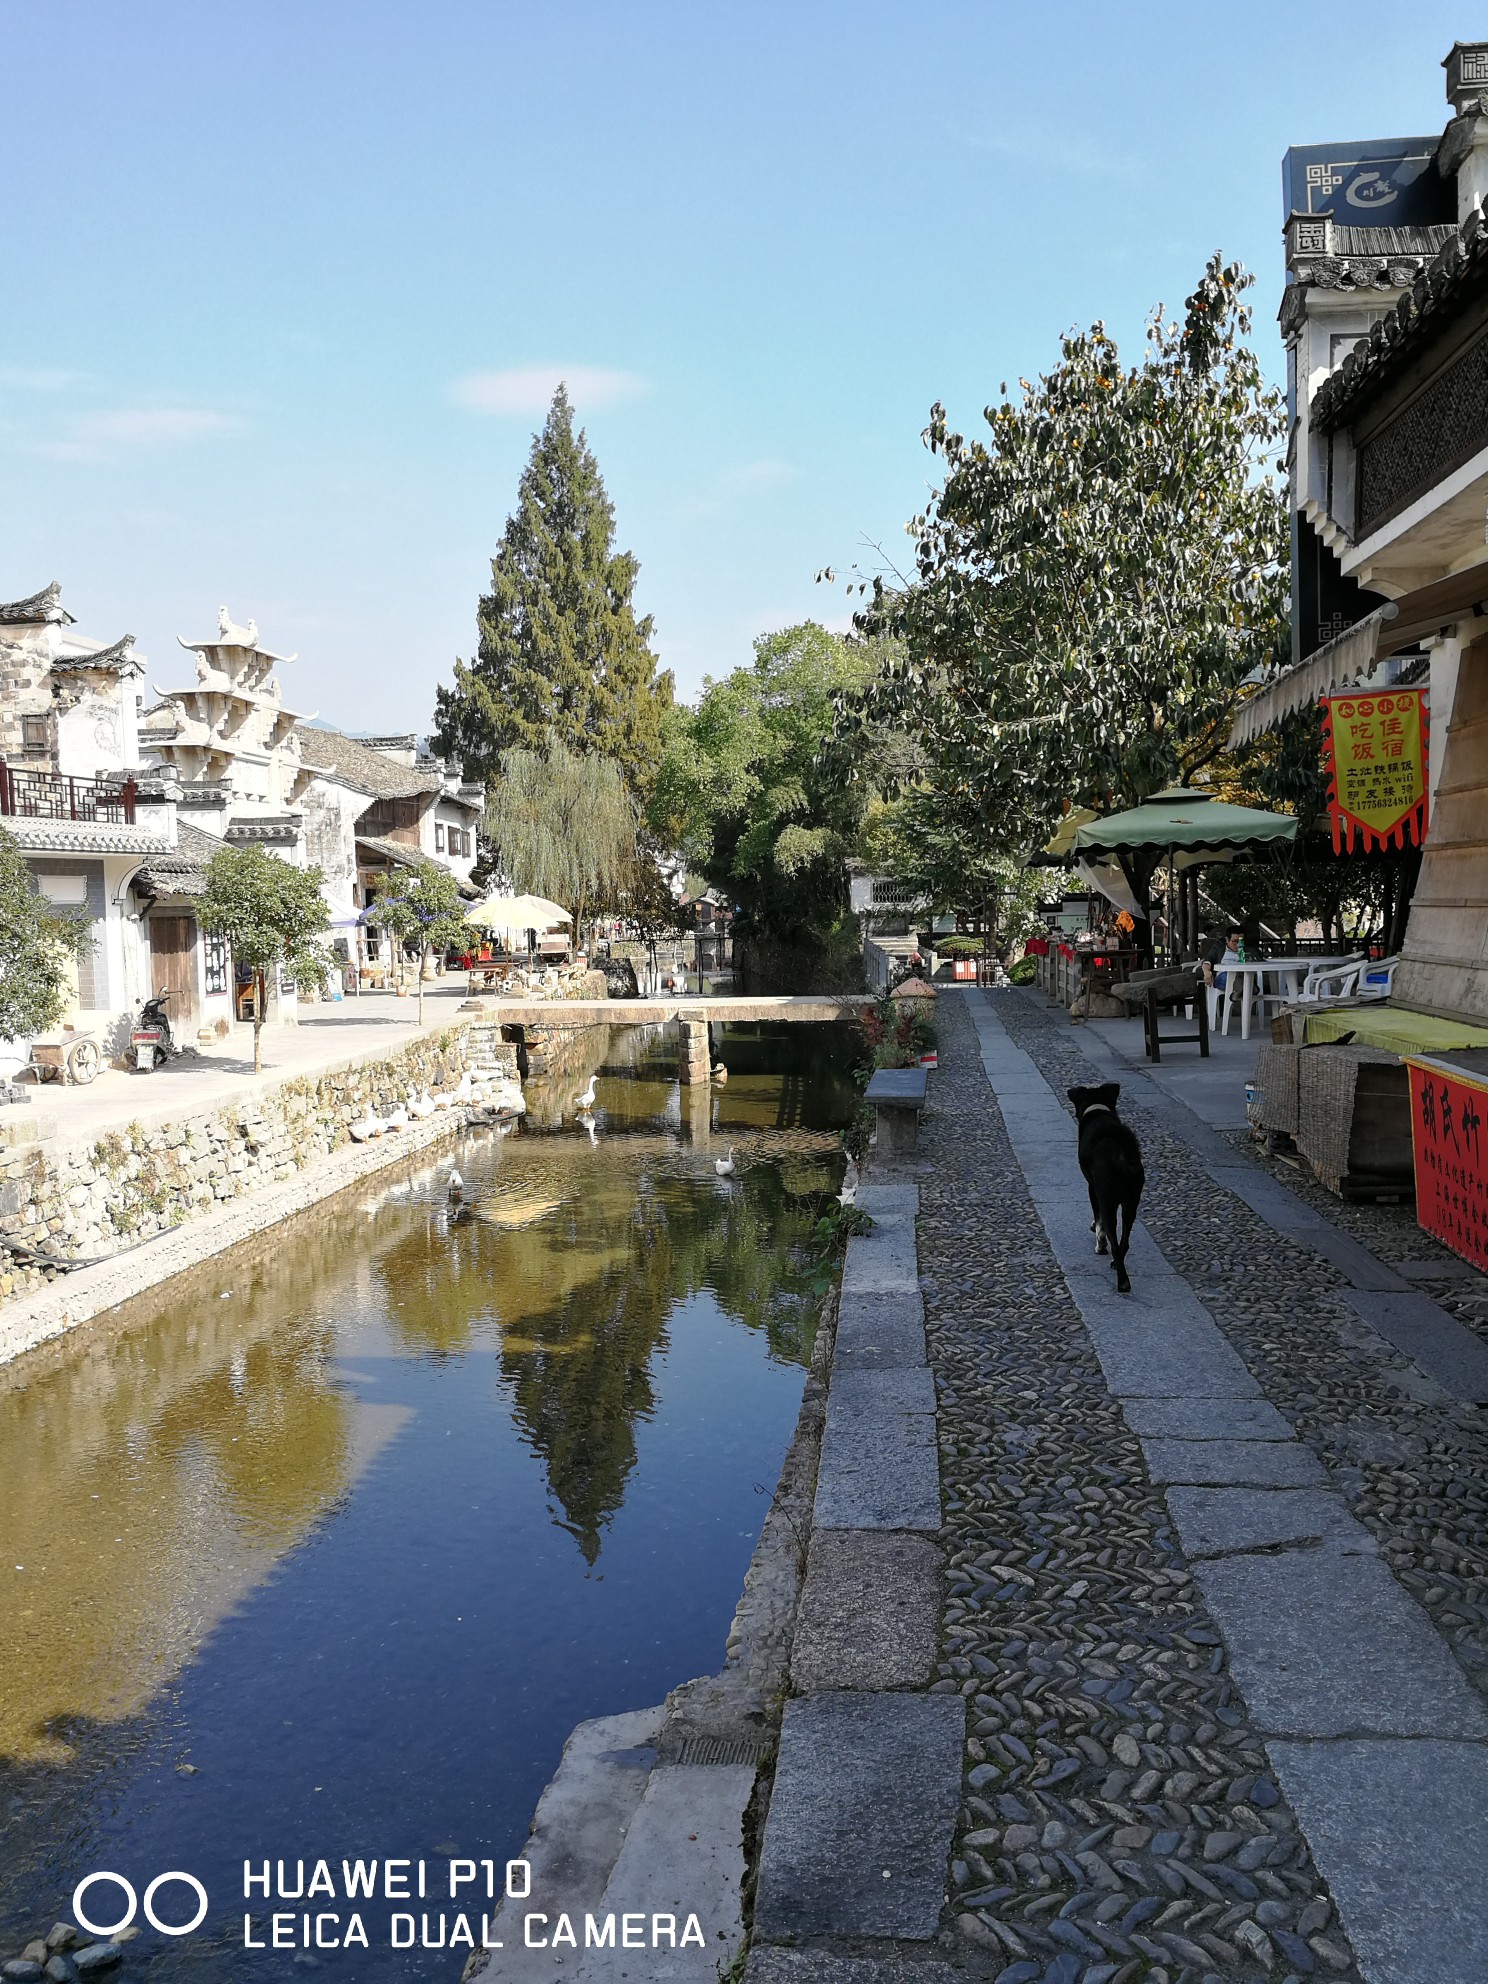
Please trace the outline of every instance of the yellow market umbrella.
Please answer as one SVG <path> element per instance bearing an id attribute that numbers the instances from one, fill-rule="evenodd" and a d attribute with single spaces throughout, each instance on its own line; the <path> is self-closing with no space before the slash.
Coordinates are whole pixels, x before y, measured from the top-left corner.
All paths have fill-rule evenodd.
<path id="1" fill-rule="evenodd" d="M 531 895 L 496 895 L 492 894 L 473 905 L 465 913 L 465 921 L 474 926 L 506 935 L 520 935 L 530 930 L 543 932 L 558 923 L 571 923 L 571 913 L 549 900 Z"/>

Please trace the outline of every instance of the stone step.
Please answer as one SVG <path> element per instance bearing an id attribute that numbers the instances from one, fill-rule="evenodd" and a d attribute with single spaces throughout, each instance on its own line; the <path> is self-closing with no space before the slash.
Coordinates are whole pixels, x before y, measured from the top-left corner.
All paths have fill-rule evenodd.
<path id="1" fill-rule="evenodd" d="M 873 1937 L 929 1943 L 936 1937 L 946 1897 L 947 1865 L 959 1806 L 966 1710 L 959 1695 L 832 1692 L 790 1701 L 785 1710 L 756 1893 L 754 1930 L 757 1943 L 788 1942 L 817 1937 Z"/>

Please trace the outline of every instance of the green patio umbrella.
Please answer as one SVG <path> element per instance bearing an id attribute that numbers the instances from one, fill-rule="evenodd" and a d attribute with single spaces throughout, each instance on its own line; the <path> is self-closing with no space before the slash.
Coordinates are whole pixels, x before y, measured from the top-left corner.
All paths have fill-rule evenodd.
<path id="1" fill-rule="evenodd" d="M 1299 827 L 1297 817 L 1229 804 L 1201 790 L 1178 787 L 1159 792 L 1137 807 L 1088 821 L 1079 827 L 1074 838 L 1075 854 L 1116 859 L 1139 903 L 1146 903 L 1153 877 L 1165 856 L 1170 863 L 1169 898 L 1172 902 L 1172 865 L 1177 855 L 1226 858 L 1238 851 L 1294 842 Z"/>

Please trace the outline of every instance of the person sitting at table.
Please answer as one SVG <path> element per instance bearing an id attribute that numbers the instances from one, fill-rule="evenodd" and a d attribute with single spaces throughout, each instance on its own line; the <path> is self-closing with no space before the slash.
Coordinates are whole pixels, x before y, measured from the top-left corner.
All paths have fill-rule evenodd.
<path id="1" fill-rule="evenodd" d="M 1204 978 L 1207 986 L 1222 991 L 1226 983 L 1226 963 L 1242 963 L 1241 950 L 1242 932 L 1238 926 L 1232 926 L 1223 937 L 1213 934 L 1204 952 Z"/>

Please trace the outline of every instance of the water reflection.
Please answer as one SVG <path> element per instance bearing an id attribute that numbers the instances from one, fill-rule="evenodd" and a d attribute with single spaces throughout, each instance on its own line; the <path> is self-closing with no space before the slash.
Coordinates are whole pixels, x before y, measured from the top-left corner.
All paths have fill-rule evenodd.
<path id="1" fill-rule="evenodd" d="M 249 1851 L 429 1850 L 453 1837 L 469 1852 L 515 1852 L 532 1804 L 574 1720 L 649 1701 L 716 1660 L 794 1413 L 814 1321 L 809 1230 L 837 1176 L 832 1130 L 847 1096 L 827 1035 L 723 1044 L 739 1068 L 727 1089 L 678 1090 L 672 1042 L 614 1029 L 588 1134 L 570 1107 L 583 1082 L 567 1076 L 516 1136 L 487 1133 L 319 1208 L 0 1372 L 0 1939 L 50 1923 L 86 1865 L 192 1866 L 217 1893 Z M 150 1975 L 175 1978 L 210 1957 L 218 1976 L 247 1962 L 227 1941 L 154 1947 Z M 384 1952 L 357 1979 L 415 1975 Z M 733 1141 L 739 1173 L 720 1181 L 711 1160 Z M 444 1181 L 455 1162 L 466 1188 L 453 1205 Z"/>

